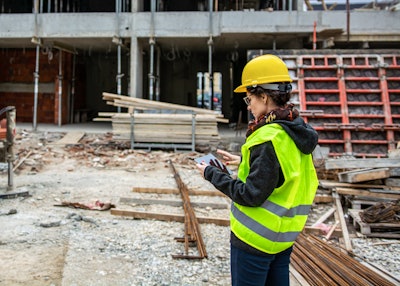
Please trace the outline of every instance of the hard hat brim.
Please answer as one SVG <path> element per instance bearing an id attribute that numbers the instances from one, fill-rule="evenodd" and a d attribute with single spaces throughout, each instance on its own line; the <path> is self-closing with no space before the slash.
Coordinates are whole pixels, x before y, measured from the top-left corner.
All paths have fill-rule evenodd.
<path id="1" fill-rule="evenodd" d="M 247 91 L 246 87 L 245 85 L 241 85 L 239 86 L 235 89 L 234 90 L 235 93 L 242 93 Z"/>

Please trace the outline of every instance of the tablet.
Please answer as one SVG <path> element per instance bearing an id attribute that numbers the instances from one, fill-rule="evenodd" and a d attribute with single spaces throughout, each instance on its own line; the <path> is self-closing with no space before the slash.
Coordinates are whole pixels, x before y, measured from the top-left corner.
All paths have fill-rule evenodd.
<path id="1" fill-rule="evenodd" d="M 223 171 L 231 175 L 233 172 L 228 168 L 216 157 L 211 153 L 207 154 L 207 155 L 197 158 L 194 159 L 197 163 L 202 164 L 200 163 L 204 162 L 209 165 L 212 165 L 217 167 Z"/>

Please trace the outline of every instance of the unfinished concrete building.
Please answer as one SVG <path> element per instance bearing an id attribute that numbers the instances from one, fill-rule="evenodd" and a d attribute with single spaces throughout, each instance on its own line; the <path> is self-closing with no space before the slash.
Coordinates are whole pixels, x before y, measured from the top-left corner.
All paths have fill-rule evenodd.
<path id="1" fill-rule="evenodd" d="M 357 156 L 385 156 L 400 139 L 400 14 L 398 1 L 380 2 L 347 1 L 326 2 L 322 1 L 282 0 L 271 1 L 251 0 L 240 1 L 236 0 L 136 0 L 44 0 L 22 1 L 0 0 L 0 108 L 10 105 L 17 107 L 17 122 L 63 124 L 90 121 L 103 111 L 120 112 L 102 100 L 102 93 L 107 92 L 135 97 L 218 110 L 232 123 L 248 120 L 238 115 L 246 112 L 240 95 L 233 94 L 234 87 L 240 84 L 242 68 L 251 57 L 265 53 L 273 53 L 280 56 L 288 63 L 294 82 L 294 100 L 308 122 L 314 125 L 320 135 L 320 145 L 329 147 L 331 155 L 350 154 Z"/>

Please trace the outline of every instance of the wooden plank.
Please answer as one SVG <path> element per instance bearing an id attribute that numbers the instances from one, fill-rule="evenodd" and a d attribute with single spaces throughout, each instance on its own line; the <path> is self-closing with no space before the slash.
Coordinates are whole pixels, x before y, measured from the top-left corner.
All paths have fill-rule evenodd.
<path id="1" fill-rule="evenodd" d="M 143 193 L 147 193 L 168 194 L 180 194 L 179 190 L 177 189 L 163 188 L 157 188 L 137 187 L 133 187 L 132 191 L 134 192 Z M 224 197 L 226 196 L 222 193 L 218 191 L 210 190 L 197 190 L 189 189 L 189 195 L 211 196 L 219 196 Z"/>
<path id="2" fill-rule="evenodd" d="M 327 234 L 319 227 L 307 226 L 306 225 L 304 229 L 305 233 L 311 234 L 322 235 L 320 236 Z M 336 236 L 338 237 L 342 235 L 342 230 L 340 228 L 336 227 L 335 228 L 332 235 Z"/>
<path id="3" fill-rule="evenodd" d="M 290 280 L 290 285 L 293 286 L 299 285 L 304 286 L 308 286 L 310 285 L 302 275 L 290 264 L 289 267 L 289 271 L 292 276 Z M 298 284 L 295 284 L 296 283 Z"/>
<path id="4" fill-rule="evenodd" d="M 390 168 L 390 176 L 393 177 L 400 177 L 400 168 Z"/>
<path id="5" fill-rule="evenodd" d="M 400 187 L 400 178 L 387 178 L 386 180 L 385 178 L 385 183 L 387 186 L 396 187 Z"/>
<path id="6" fill-rule="evenodd" d="M 85 134 L 84 132 L 76 131 L 69 131 L 71 132 L 67 132 L 65 136 L 59 140 L 50 144 L 58 145 L 62 145 L 77 144 L 82 138 Z"/>
<path id="7" fill-rule="evenodd" d="M 338 174 L 339 180 L 340 182 L 355 183 L 369 181 L 378 179 L 382 179 L 390 177 L 390 169 L 388 168 L 368 168 L 364 169 L 356 170 L 346 172 L 342 172 Z"/>
<path id="8" fill-rule="evenodd" d="M 17 192 L 0 193 L 0 199 L 13 199 L 19 197 L 26 197 L 30 196 L 29 191 L 15 191 Z"/>
<path id="9" fill-rule="evenodd" d="M 400 160 L 397 158 L 377 158 L 355 159 L 349 159 L 327 159 L 325 162 L 325 169 L 329 170 L 332 169 L 346 169 L 363 168 L 366 166 L 373 166 L 376 168 L 396 167 L 400 167 Z"/>
<path id="10" fill-rule="evenodd" d="M 338 219 L 340 222 L 340 226 L 341 226 L 344 243 L 345 248 L 348 253 L 352 253 L 352 247 L 351 242 L 348 231 L 347 226 L 345 219 L 344 214 L 341 203 L 339 194 L 335 191 L 334 192 L 333 190 L 332 195 L 335 200 L 336 209 L 337 211 Z"/>
<path id="11" fill-rule="evenodd" d="M 330 196 L 326 195 L 318 195 L 318 193 L 315 197 L 313 202 L 316 203 L 329 203 L 333 202 L 333 198 L 329 195 Z"/>
<path id="12" fill-rule="evenodd" d="M 221 115 L 216 111 L 206 109 L 176 104 L 164 102 L 147 100 L 145 99 L 131 97 L 118 95 L 110 93 L 103 92 L 103 99 L 108 100 L 121 101 L 125 102 L 128 106 L 133 106 L 136 108 L 150 108 L 161 109 L 184 110 L 189 110 L 197 113 L 204 114 L 208 114 Z"/>
<path id="13" fill-rule="evenodd" d="M 175 200 L 153 199 L 132 198 L 122 197 L 121 197 L 120 200 L 121 203 L 130 204 L 151 205 L 158 204 L 162 205 L 166 205 L 178 207 L 183 205 L 183 202 L 180 200 Z M 208 207 L 214 209 L 229 209 L 229 205 L 225 203 L 200 202 L 192 202 L 193 207 L 207 208 Z"/>
<path id="14" fill-rule="evenodd" d="M 355 189 L 349 188 L 334 188 L 334 189 L 338 194 L 343 195 L 349 195 L 366 197 L 373 198 L 381 198 L 385 199 L 394 200 L 400 199 L 400 194 L 379 193 L 377 193 L 366 190 Z"/>
<path id="15" fill-rule="evenodd" d="M 319 180 L 319 185 L 321 188 L 330 189 L 337 188 L 335 187 L 352 188 L 373 189 L 383 189 L 396 190 L 400 190 L 400 188 L 394 187 L 389 187 L 385 185 L 365 184 L 359 184 L 343 183 L 336 181 L 323 180 Z"/>
<path id="16" fill-rule="evenodd" d="M 174 214 L 157 213 L 145 212 L 126 210 L 112 209 L 110 211 L 112 215 L 123 216 L 130 217 L 136 219 L 154 219 L 156 220 L 167 221 L 184 222 L 184 215 Z M 215 224 L 221 226 L 230 226 L 230 220 L 221 218 L 201 217 L 197 217 L 198 223 L 208 223 Z"/>
<path id="17" fill-rule="evenodd" d="M 316 221 L 315 222 L 312 226 L 314 227 L 321 223 L 322 223 L 333 214 L 336 210 L 336 209 L 337 208 L 333 207 L 331 208 L 325 213 Z"/>

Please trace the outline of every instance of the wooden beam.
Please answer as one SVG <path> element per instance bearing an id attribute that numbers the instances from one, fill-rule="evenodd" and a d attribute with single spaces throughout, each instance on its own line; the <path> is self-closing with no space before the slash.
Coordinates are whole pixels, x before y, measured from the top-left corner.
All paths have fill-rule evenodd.
<path id="1" fill-rule="evenodd" d="M 319 186 L 322 188 L 328 189 L 332 189 L 338 187 L 349 188 L 353 188 L 372 189 L 386 189 L 391 190 L 400 191 L 400 188 L 394 187 L 389 187 L 385 185 L 364 184 L 360 184 L 342 183 L 337 181 L 319 180 Z"/>
<path id="2" fill-rule="evenodd" d="M 381 193 L 373 192 L 366 190 L 355 189 L 349 188 L 334 188 L 334 189 L 338 194 L 343 195 L 349 195 L 366 197 L 375 198 L 381 198 L 391 200 L 395 200 L 400 199 L 400 194 Z"/>
<path id="3" fill-rule="evenodd" d="M 318 219 L 312 226 L 314 227 L 321 223 L 322 223 L 333 214 L 336 210 L 336 209 L 337 208 L 333 207 L 331 208 Z"/>
<path id="4" fill-rule="evenodd" d="M 388 168 L 364 168 L 366 169 L 362 169 L 345 172 L 342 172 L 338 174 L 339 180 L 340 182 L 355 183 L 363 182 L 368 181 L 372 181 L 372 180 L 388 178 L 390 177 L 390 169 Z"/>
<path id="5" fill-rule="evenodd" d="M 345 248 L 348 253 L 353 253 L 352 248 L 351 241 L 349 235 L 345 218 L 341 203 L 339 194 L 335 191 L 334 192 L 333 190 L 332 195 L 335 200 L 336 207 L 338 218 L 340 222 L 344 243 Z"/>
<path id="6" fill-rule="evenodd" d="M 365 166 L 372 166 L 376 168 L 395 167 L 400 167 L 400 160 L 397 158 L 368 158 L 366 159 L 327 159 L 325 162 L 325 169 L 329 170 L 332 169 L 344 169 L 365 168 Z"/>
<path id="7" fill-rule="evenodd" d="M 167 194 L 180 194 L 179 190 L 177 189 L 163 188 L 157 188 L 137 187 L 133 187 L 132 191 L 135 192 L 142 193 L 146 193 Z M 189 195 L 210 196 L 219 196 L 224 197 L 226 196 L 222 193 L 218 191 L 210 190 L 194 190 L 190 189 L 189 191 Z"/>
<path id="8" fill-rule="evenodd" d="M 183 205 L 183 202 L 180 200 L 171 200 L 155 199 L 151 199 L 133 198 L 121 197 L 120 200 L 121 203 L 130 204 L 151 205 L 157 204 L 162 205 L 166 205 L 178 207 Z M 192 205 L 195 207 L 205 208 L 209 207 L 213 209 L 229 209 L 229 205 L 225 203 L 221 203 L 201 202 L 192 202 Z"/>
<path id="9" fill-rule="evenodd" d="M 184 222 L 184 215 L 174 214 L 156 213 L 136 211 L 123 210 L 115 209 L 111 209 L 110 211 L 112 215 L 123 216 L 130 217 L 136 219 L 153 219 L 158 220 L 165 221 Z M 221 226 L 229 226 L 230 224 L 229 219 L 218 218 L 204 217 L 197 217 L 199 223 L 210 223 L 215 224 Z"/>
<path id="10" fill-rule="evenodd" d="M 216 111 L 200 108 L 182 105 L 164 102 L 148 100 L 144 99 L 125 96 L 113 94 L 111 93 L 103 92 L 103 99 L 107 100 L 111 100 L 131 106 L 135 106 L 135 108 L 142 108 L 165 109 L 188 110 L 196 113 L 205 114 L 211 114 L 219 116 L 221 115 Z"/>

